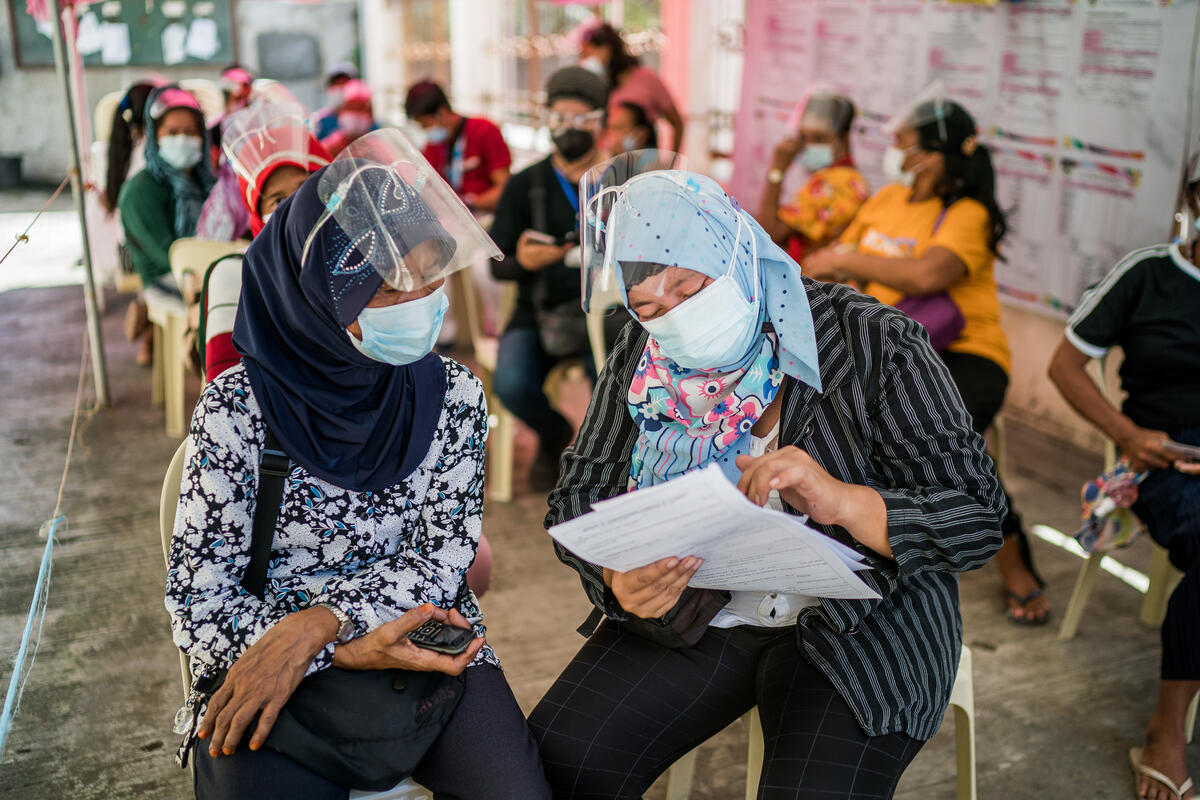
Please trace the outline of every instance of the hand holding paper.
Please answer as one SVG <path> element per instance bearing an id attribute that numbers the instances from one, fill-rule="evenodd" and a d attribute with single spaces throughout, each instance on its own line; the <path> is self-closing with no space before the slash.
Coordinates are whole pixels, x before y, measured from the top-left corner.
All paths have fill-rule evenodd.
<path id="1" fill-rule="evenodd" d="M 687 585 L 702 588 L 782 592 L 834 598 L 878 598 L 877 594 L 853 573 L 866 568 L 859 554 L 784 513 L 754 506 L 734 487 L 714 464 L 675 480 L 596 503 L 591 513 L 550 528 L 551 536 L 575 555 L 618 572 L 628 572 L 666 558 L 696 557 L 704 561 Z"/>

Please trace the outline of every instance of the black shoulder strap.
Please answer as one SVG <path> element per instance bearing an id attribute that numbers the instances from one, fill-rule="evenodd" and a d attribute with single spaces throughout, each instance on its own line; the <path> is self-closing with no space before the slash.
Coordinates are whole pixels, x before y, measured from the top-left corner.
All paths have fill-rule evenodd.
<path id="1" fill-rule="evenodd" d="M 261 452 L 259 472 L 259 484 L 253 519 L 250 561 L 241 581 L 243 588 L 259 598 L 263 597 L 275 527 L 281 504 L 285 481 L 291 470 L 291 460 L 283 450 L 271 429 L 267 427 L 264 447 Z"/>

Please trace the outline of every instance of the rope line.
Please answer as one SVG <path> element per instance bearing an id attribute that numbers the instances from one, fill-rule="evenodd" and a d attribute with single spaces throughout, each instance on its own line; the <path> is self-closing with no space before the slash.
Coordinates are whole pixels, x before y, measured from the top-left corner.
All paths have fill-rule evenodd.
<path id="1" fill-rule="evenodd" d="M 20 243 L 29 241 L 28 234 L 33 226 L 63 190 L 67 186 L 74 174 L 74 169 L 62 181 L 49 199 L 35 215 L 26 228 L 19 234 L 15 238 L 14 242 L 0 259 L 0 265 L 4 262 Z"/>
<path id="2" fill-rule="evenodd" d="M 42 527 L 45 532 L 46 540 L 34 589 L 34 593 L 0 714 L 0 762 L 3 758 L 4 747 L 15 717 L 40 644 L 48 601 L 53 549 L 57 530 L 66 520 L 61 509 L 81 413 L 88 359 L 88 342 L 86 328 L 82 337 L 82 349 L 75 401 L 65 459 L 53 513 Z M 32 640 L 33 652 L 29 653 Z"/>

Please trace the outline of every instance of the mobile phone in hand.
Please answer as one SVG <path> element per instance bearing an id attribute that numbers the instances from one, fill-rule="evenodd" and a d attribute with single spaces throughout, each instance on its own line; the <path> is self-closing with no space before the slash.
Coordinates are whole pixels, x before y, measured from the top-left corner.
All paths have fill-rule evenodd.
<path id="1" fill-rule="evenodd" d="M 552 235 L 531 229 L 527 229 L 523 234 L 527 239 L 535 243 L 549 245 L 556 245 L 556 238 Z"/>
<path id="2" fill-rule="evenodd" d="M 475 638 L 475 632 L 473 628 L 456 626 L 442 623 L 434 620 L 430 620 L 408 634 L 408 638 L 414 645 L 437 652 L 449 655 L 458 655 L 464 652 Z"/>
<path id="3" fill-rule="evenodd" d="M 1185 444 L 1169 440 L 1162 444 L 1164 449 L 1176 455 L 1182 460 L 1196 462 L 1200 462 L 1200 447 Z"/>

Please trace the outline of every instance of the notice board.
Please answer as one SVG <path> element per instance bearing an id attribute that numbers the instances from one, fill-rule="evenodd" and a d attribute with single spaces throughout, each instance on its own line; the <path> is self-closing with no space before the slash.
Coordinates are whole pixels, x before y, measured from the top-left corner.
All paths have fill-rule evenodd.
<path id="1" fill-rule="evenodd" d="M 167 66 L 189 64 L 224 65 L 235 61 L 233 0 L 105 0 L 75 7 L 78 18 L 77 46 L 85 66 Z M 54 65 L 50 21 L 39 22 L 28 12 L 25 0 L 11 0 L 8 4 L 17 66 L 40 67 Z"/>

